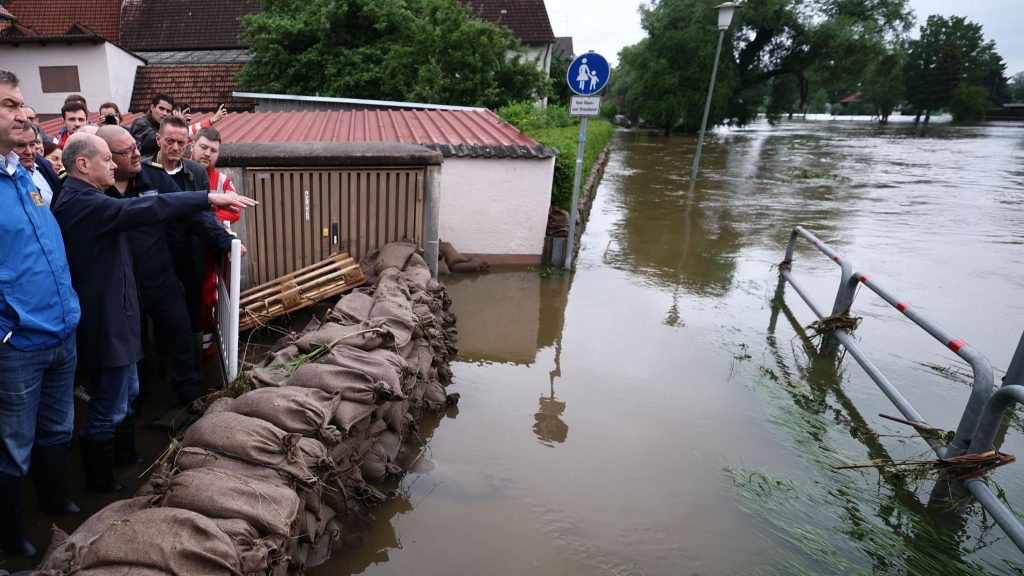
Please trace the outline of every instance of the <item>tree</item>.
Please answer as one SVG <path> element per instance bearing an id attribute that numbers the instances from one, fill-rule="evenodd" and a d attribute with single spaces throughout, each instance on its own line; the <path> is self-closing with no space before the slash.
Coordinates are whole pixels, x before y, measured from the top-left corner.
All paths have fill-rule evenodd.
<path id="1" fill-rule="evenodd" d="M 983 118 L 986 110 L 991 106 L 986 89 L 980 86 L 971 86 L 961 83 L 953 92 L 949 104 L 950 111 L 955 121 L 974 120 Z"/>
<path id="2" fill-rule="evenodd" d="M 709 121 L 719 124 L 727 118 L 740 125 L 747 123 L 763 108 L 772 120 L 784 114 L 807 110 L 810 95 L 824 89 L 852 94 L 869 71 L 902 40 L 912 25 L 912 14 L 907 7 L 907 0 L 762 0 L 742 4 L 727 35 Z M 626 107 L 666 130 L 680 124 L 686 129 L 698 128 L 712 66 L 717 35 L 714 0 L 653 0 L 639 9 L 648 38 L 621 52 L 619 76 L 629 80 L 614 87 L 626 95 Z"/>
<path id="3" fill-rule="evenodd" d="M 905 82 L 903 76 L 904 62 L 904 53 L 898 50 L 894 50 L 885 54 L 874 62 L 867 70 L 862 86 L 864 95 L 863 99 L 872 105 L 874 112 L 879 118 L 880 123 L 887 123 L 889 116 L 903 98 Z"/>
<path id="4" fill-rule="evenodd" d="M 750 118 L 757 106 L 764 105 L 770 119 L 784 113 L 806 110 L 809 94 L 819 89 L 852 94 L 871 68 L 905 37 L 912 24 L 912 15 L 905 0 L 763 0 L 744 4 L 738 12 L 735 37 L 736 65 L 740 85 L 730 111 L 733 118 Z"/>
<path id="5" fill-rule="evenodd" d="M 1012 77 L 1009 83 L 1008 87 L 1011 95 L 1011 101 L 1016 102 L 1024 102 L 1024 72 L 1019 72 Z"/>
<path id="6" fill-rule="evenodd" d="M 1004 73 L 1005 67 L 992 41 L 985 42 L 981 26 L 958 16 L 944 17 L 932 14 L 921 29 L 920 38 L 910 42 L 905 72 L 907 97 L 911 105 L 916 108 L 918 119 L 923 114 L 927 124 L 933 111 L 948 105 L 959 85 L 983 87 L 992 101 L 1008 98 Z"/>
<path id="7" fill-rule="evenodd" d="M 262 0 L 262 11 L 243 18 L 243 39 L 254 55 L 240 73 L 239 82 L 265 92 L 428 102 L 496 107 L 512 101 L 533 99 L 547 92 L 547 81 L 542 72 L 524 56 L 519 44 L 508 29 L 472 18 L 469 9 L 456 0 Z"/>

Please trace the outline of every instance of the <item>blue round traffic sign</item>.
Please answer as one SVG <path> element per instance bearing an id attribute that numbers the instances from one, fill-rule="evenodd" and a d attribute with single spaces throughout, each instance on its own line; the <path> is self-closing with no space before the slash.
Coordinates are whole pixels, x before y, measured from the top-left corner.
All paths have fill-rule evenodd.
<path id="1" fill-rule="evenodd" d="M 594 52 L 589 52 L 577 56 L 568 67 L 567 76 L 568 85 L 573 92 L 580 95 L 590 95 L 599 92 L 607 83 L 610 73 L 610 68 L 606 58 Z"/>

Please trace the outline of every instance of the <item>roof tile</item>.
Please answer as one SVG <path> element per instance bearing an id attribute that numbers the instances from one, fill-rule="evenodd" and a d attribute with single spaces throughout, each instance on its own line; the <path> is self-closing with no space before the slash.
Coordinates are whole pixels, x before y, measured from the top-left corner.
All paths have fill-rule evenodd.
<path id="1" fill-rule="evenodd" d="M 59 3 L 34 0 L 7 0 L 6 8 L 21 24 L 31 27 L 42 36 L 63 36 L 76 24 L 84 25 L 107 40 L 119 42 L 118 23 L 121 0 L 63 0 Z"/>
<path id="2" fill-rule="evenodd" d="M 555 39 L 548 16 L 544 0 L 461 0 L 466 4 L 470 6 L 474 14 L 482 20 L 504 25 L 511 29 L 514 35 L 523 43 L 554 43 Z"/>
<path id="3" fill-rule="evenodd" d="M 243 64 L 206 64 L 196 65 L 146 66 L 137 70 L 130 109 L 134 111 L 148 111 L 151 97 L 157 93 L 165 93 L 171 95 L 176 101 L 188 103 L 195 110 L 215 110 L 222 102 L 230 109 L 245 109 L 253 107 L 251 101 L 233 97 L 232 92 L 236 90 L 235 78 Z"/>
<path id="4" fill-rule="evenodd" d="M 259 2 L 254 0 L 125 0 L 121 21 L 122 36 L 121 42 L 128 50 L 187 50 L 240 48 L 239 36 L 242 31 L 240 17 L 259 12 Z"/>

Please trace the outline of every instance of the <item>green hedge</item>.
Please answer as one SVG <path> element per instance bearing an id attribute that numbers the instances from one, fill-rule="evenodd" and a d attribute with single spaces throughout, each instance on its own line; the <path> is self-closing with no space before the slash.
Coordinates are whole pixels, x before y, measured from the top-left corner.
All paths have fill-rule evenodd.
<path id="1" fill-rule="evenodd" d="M 556 160 L 551 202 L 555 206 L 570 210 L 572 190 L 579 133 L 579 125 L 576 119 L 570 117 L 565 109 L 561 107 L 540 108 L 528 103 L 521 103 L 507 106 L 495 111 L 505 121 L 515 126 L 521 131 L 543 145 L 558 149 L 559 154 Z M 612 123 L 602 119 L 589 119 L 584 151 L 584 160 L 581 181 L 581 189 L 597 157 L 612 138 L 614 131 Z"/>

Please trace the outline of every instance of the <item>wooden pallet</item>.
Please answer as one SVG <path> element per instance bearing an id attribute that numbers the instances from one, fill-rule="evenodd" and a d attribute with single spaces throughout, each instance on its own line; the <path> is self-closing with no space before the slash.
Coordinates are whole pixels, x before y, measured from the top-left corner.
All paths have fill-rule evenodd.
<path id="1" fill-rule="evenodd" d="M 263 324 L 272 319 L 293 311 L 298 310 L 330 297 L 353 289 L 365 283 L 361 269 L 347 252 L 338 252 L 324 260 L 281 277 L 276 280 L 248 289 L 240 294 L 239 311 L 239 330 L 244 331 Z"/>

